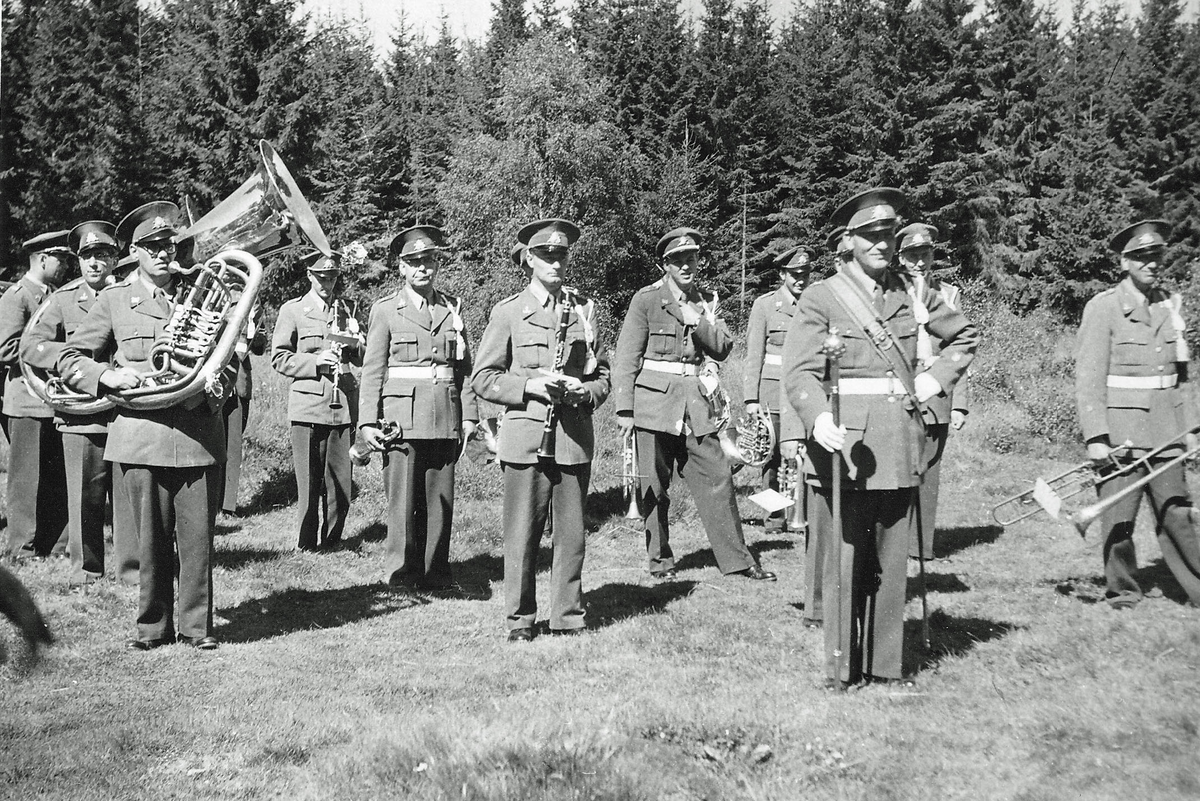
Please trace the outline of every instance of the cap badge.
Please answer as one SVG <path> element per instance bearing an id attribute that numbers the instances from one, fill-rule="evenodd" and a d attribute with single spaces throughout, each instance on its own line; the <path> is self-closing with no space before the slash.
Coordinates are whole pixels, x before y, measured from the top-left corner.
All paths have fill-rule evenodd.
<path id="1" fill-rule="evenodd" d="M 1140 236 L 1138 242 L 1139 245 L 1149 245 L 1155 243 L 1155 238 L 1151 233 L 1147 233 Z"/>
<path id="2" fill-rule="evenodd" d="M 560 231 L 554 231 L 549 238 L 547 242 L 548 245 L 557 246 L 566 246 L 567 242 L 565 237 Z"/>
<path id="3" fill-rule="evenodd" d="M 91 245 L 99 242 L 99 238 L 97 234 L 93 231 L 88 233 L 84 241 L 84 245 Z"/>
<path id="4" fill-rule="evenodd" d="M 925 244 L 929 241 L 923 233 L 918 233 L 914 236 L 913 241 L 913 245 L 921 244 Z"/>
<path id="5" fill-rule="evenodd" d="M 689 236 L 685 236 L 680 239 L 679 244 L 680 247 L 688 246 L 692 246 L 695 244 L 693 240 Z"/>
<path id="6" fill-rule="evenodd" d="M 809 264 L 809 258 L 806 252 L 799 253 L 795 263 L 798 266 L 803 266 Z"/>
<path id="7" fill-rule="evenodd" d="M 154 227 L 159 228 L 164 227 L 168 227 L 168 224 L 165 218 L 159 216 L 154 219 L 153 223 Z"/>
<path id="8" fill-rule="evenodd" d="M 889 217 L 889 211 L 887 206 L 882 205 L 878 205 L 872 208 L 871 219 L 873 221 L 885 219 Z"/>
<path id="9" fill-rule="evenodd" d="M 427 246 L 427 242 L 424 240 L 418 239 L 413 242 L 412 252 L 418 252 L 423 251 Z"/>

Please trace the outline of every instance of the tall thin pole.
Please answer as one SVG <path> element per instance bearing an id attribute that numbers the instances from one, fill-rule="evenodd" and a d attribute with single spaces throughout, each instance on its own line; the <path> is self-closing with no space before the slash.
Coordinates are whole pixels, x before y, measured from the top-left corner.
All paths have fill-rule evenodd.
<path id="1" fill-rule="evenodd" d="M 745 321 L 746 288 L 747 254 L 747 186 L 745 180 L 743 180 L 743 196 L 741 225 L 742 229 L 741 276 L 740 309 L 740 318 Z"/>

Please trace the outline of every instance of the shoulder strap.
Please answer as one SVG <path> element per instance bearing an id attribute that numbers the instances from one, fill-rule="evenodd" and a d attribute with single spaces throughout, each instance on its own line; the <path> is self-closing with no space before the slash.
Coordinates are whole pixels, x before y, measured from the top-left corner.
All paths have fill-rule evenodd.
<path id="1" fill-rule="evenodd" d="M 890 332 L 876 314 L 873 304 L 868 302 L 863 291 L 853 279 L 843 273 L 838 273 L 824 281 L 834 298 L 866 336 L 878 354 L 892 369 L 908 396 L 917 404 L 913 369 L 901 352 Z"/>

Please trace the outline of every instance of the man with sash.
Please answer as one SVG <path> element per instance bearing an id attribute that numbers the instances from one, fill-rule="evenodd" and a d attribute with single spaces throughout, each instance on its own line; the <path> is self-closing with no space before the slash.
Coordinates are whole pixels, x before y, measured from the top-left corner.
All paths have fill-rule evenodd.
<path id="1" fill-rule="evenodd" d="M 283 304 L 279 312 L 272 340 L 272 367 L 291 380 L 288 405 L 299 514 L 297 549 L 313 551 L 332 548 L 340 544 L 350 506 L 352 471 L 349 454 L 358 407 L 357 380 L 350 368 L 361 364 L 362 350 L 358 323 L 335 292 L 341 272 L 341 255 L 315 252 L 309 256 L 310 292 Z"/>
<path id="2" fill-rule="evenodd" d="M 0 366 L 8 375 L 3 397 L 3 412 L 8 417 L 9 459 L 7 482 L 8 551 L 18 560 L 66 552 L 67 509 L 64 503 L 66 484 L 62 439 L 54 423 L 54 411 L 28 389 L 19 364 L 21 338 L 27 324 L 38 307 L 53 290 L 64 282 L 73 266 L 74 257 L 68 245 L 69 230 L 61 230 L 40 234 L 22 244 L 28 255 L 28 271 L 0 297 Z"/>
<path id="3" fill-rule="evenodd" d="M 836 275 L 815 283 L 802 293 L 784 348 L 784 387 L 808 434 L 809 480 L 815 488 L 813 516 L 819 531 L 828 532 L 823 587 L 827 685 L 835 690 L 866 681 L 901 681 L 907 549 L 916 514 L 916 494 L 926 463 L 922 406 L 936 395 L 951 392 L 973 357 L 978 337 L 973 325 L 928 288 L 921 297 L 929 313 L 928 330 L 945 341 L 941 359 L 919 374 L 916 343 L 918 325 L 906 274 L 890 269 L 904 196 L 897 189 L 876 188 L 859 194 L 842 203 L 831 218 L 834 226 L 845 226 L 840 247 L 848 254 Z M 841 472 L 840 531 L 833 524 L 832 470 Z M 838 355 L 840 378 L 837 387 L 832 387 L 829 350 Z M 833 419 L 831 392 L 840 393 L 840 422 Z"/>
<path id="4" fill-rule="evenodd" d="M 936 517 L 940 485 L 940 468 L 950 429 L 959 430 L 964 426 L 969 409 L 967 380 L 965 376 L 949 394 L 939 394 L 930 399 L 925 405 L 928 463 L 919 494 L 919 515 L 920 537 L 915 536 L 910 544 L 910 558 L 933 560 Z M 935 256 L 934 251 L 938 230 L 935 226 L 923 223 L 912 223 L 898 231 L 898 254 L 900 266 L 910 275 L 910 290 L 918 323 L 917 342 L 918 357 L 922 369 L 926 369 L 940 357 L 941 341 L 930 335 L 925 323 L 927 312 L 921 300 L 927 287 L 940 294 L 943 300 L 953 308 L 960 308 L 960 289 L 931 275 Z M 923 553 L 918 547 L 918 538 L 923 546 Z"/>
<path id="5" fill-rule="evenodd" d="M 1167 292 L 1158 285 L 1171 227 L 1163 220 L 1145 220 L 1123 229 L 1113 236 L 1108 247 L 1118 255 L 1125 277 L 1118 285 L 1095 296 L 1085 308 L 1079 332 L 1076 365 L 1076 400 L 1089 458 L 1103 469 L 1114 459 L 1124 466 L 1167 444 L 1150 462 L 1097 485 L 1100 500 L 1112 497 L 1153 470 L 1162 470 L 1143 490 L 1132 492 L 1104 512 L 1101 519 L 1107 602 L 1115 609 L 1135 606 L 1144 597 L 1136 577 L 1137 562 L 1133 534 L 1142 495 L 1148 495 L 1155 522 L 1155 532 L 1165 561 L 1193 605 L 1200 605 L 1200 555 L 1196 527 L 1197 513 L 1190 498 L 1183 462 L 1164 469 L 1165 463 L 1196 447 L 1196 414 L 1184 386 L 1190 377 L 1180 294 Z"/>
<path id="6" fill-rule="evenodd" d="M 505 607 L 509 642 L 526 642 L 534 639 L 537 614 L 535 577 L 538 547 L 549 518 L 552 531 L 552 552 L 549 628 L 552 634 L 579 634 L 586 626 L 581 574 L 585 553 L 584 513 L 594 451 L 593 413 L 610 394 L 610 375 L 606 351 L 598 340 L 595 303 L 563 284 L 569 268 L 569 249 L 581 234 L 577 226 L 564 219 L 541 219 L 523 226 L 517 236 L 524 249 L 513 251 L 513 261 L 524 268 L 531 281 L 521 292 L 497 303 L 481 340 L 472 385 L 478 397 L 505 407 L 499 435 L 498 456 L 503 474 L 504 512 L 503 520 Z"/>
<path id="7" fill-rule="evenodd" d="M 213 635 L 212 552 L 221 465 L 225 459 L 225 438 L 220 414 L 225 396 L 203 391 L 165 409 L 137 410 L 118 406 L 109 428 L 104 457 L 115 464 L 129 501 L 140 550 L 137 637 L 125 643 L 130 650 L 146 651 L 178 641 L 204 651 L 216 649 L 220 643 Z M 118 227 L 117 240 L 127 242 L 138 263 L 135 272 L 121 282 L 102 290 L 81 325 L 68 339 L 59 358 L 59 372 L 68 384 L 93 396 L 140 387 L 143 375 L 153 372 L 154 343 L 161 341 L 176 305 L 177 279 L 174 260 L 180 213 L 174 202 L 155 201 L 130 212 Z M 178 578 L 179 613 L 176 627 L 174 596 Z"/>
<path id="8" fill-rule="evenodd" d="M 387 583 L 437 591 L 454 587 L 449 560 L 454 500 L 455 470 L 462 442 L 473 434 L 478 420 L 477 402 L 470 381 L 472 362 L 459 299 L 434 288 L 445 250 L 442 231 L 434 226 L 417 225 L 400 232 L 390 242 L 388 262 L 402 273 L 404 286 L 375 303 L 370 314 L 361 382 L 359 420 L 361 435 L 368 448 L 383 453 L 383 471 L 388 507 L 384 573 Z"/>
<path id="9" fill-rule="evenodd" d="M 138 582 L 138 548 L 125 489 L 114 481 L 114 472 L 104 456 L 112 410 L 89 415 L 75 415 L 59 410 L 54 418 L 62 437 L 66 468 L 70 571 L 69 585 L 80 586 L 92 583 L 105 575 L 105 550 L 104 529 L 107 498 L 112 497 L 114 546 L 117 578 L 130 585 Z M 67 240 L 80 265 L 81 277 L 50 295 L 36 325 L 27 332 L 22 347 L 22 359 L 30 366 L 53 373 L 66 340 L 79 328 L 95 303 L 99 292 L 113 282 L 112 274 L 118 259 L 117 227 L 106 221 L 88 221 L 73 227 Z"/>
<path id="10" fill-rule="evenodd" d="M 657 242 L 656 253 L 664 277 L 634 294 L 621 330 L 614 359 L 614 383 L 618 421 L 624 435 L 633 430 L 638 452 L 641 499 L 650 574 L 665 581 L 678 576 L 668 530 L 669 485 L 676 468 L 690 489 L 721 573 L 741 576 L 754 580 L 775 580 L 776 575 L 763 569 L 747 548 L 734 493 L 730 464 L 719 442 L 715 397 L 721 391 L 714 372 L 704 370 L 705 362 L 722 362 L 732 350 L 733 339 L 718 313 L 716 296 L 706 297 L 698 290 L 699 255 L 704 237 L 695 229 L 683 227 L 669 231 Z"/>

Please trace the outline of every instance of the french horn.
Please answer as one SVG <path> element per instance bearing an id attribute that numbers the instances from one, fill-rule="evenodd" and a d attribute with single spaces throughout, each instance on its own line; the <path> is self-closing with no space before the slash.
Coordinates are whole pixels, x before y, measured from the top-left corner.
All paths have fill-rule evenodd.
<path id="1" fill-rule="evenodd" d="M 71 389 L 57 376 L 21 362 L 21 369 L 30 389 L 56 411 L 74 415 L 95 414 L 117 406 L 140 411 L 172 407 L 204 391 L 215 396 L 226 392 L 228 377 L 223 375 L 257 298 L 263 275 L 262 259 L 304 246 L 330 255 L 332 248 L 309 204 L 277 152 L 266 140 L 259 140 L 257 169 L 236 191 L 174 238 L 181 245 L 171 269 L 178 274 L 175 305 L 162 337 L 152 346 L 151 370 L 139 374 L 139 386 L 97 398 Z M 23 336 L 27 336 L 46 307 L 44 303 L 31 318 Z"/>

